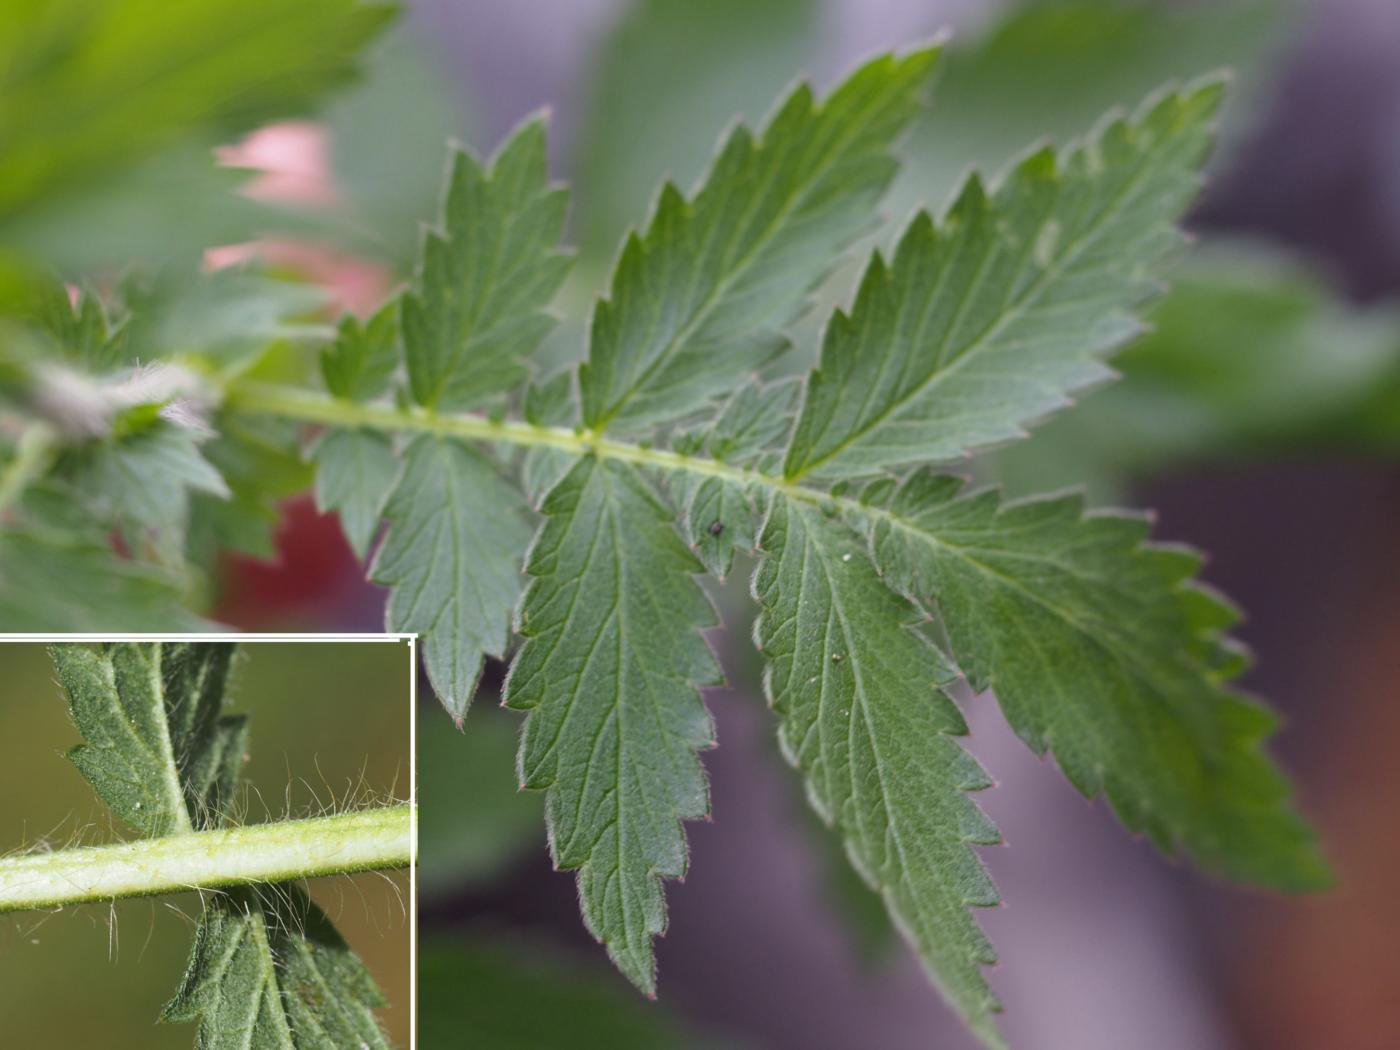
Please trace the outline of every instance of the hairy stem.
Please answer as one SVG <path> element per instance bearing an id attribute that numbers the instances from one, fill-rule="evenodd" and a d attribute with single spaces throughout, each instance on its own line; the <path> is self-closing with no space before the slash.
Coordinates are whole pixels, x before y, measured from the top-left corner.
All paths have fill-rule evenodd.
<path id="1" fill-rule="evenodd" d="M 354 403 L 291 387 L 242 381 L 228 389 L 228 405 L 237 411 L 346 427 L 366 427 L 379 430 L 432 432 L 478 441 L 506 443 L 524 447 L 550 447 L 581 456 L 592 454 L 604 458 L 721 478 L 743 484 L 757 483 L 809 501 L 832 499 L 828 493 L 790 483 L 783 478 L 705 458 L 609 439 L 590 431 L 561 427 L 545 427 L 517 421 L 495 420 L 475 415 L 441 415 L 421 409 Z"/>
<path id="2" fill-rule="evenodd" d="M 124 843 L 10 857 L 0 861 L 0 912 L 49 908 L 64 905 L 253 883 L 291 881 L 296 879 L 410 866 L 416 856 L 415 807 L 395 805 L 324 817 L 218 829 Z"/>
<path id="3" fill-rule="evenodd" d="M 476 415 L 443 415 L 417 408 L 351 402 L 292 387 L 243 381 L 227 389 L 227 405 L 240 412 L 345 427 L 366 427 L 378 430 L 432 432 L 477 441 L 559 449 L 578 456 L 593 455 L 673 471 L 720 478 L 743 485 L 760 485 L 796 500 L 837 508 L 873 519 L 884 519 L 900 530 L 910 527 L 897 513 L 770 474 L 713 460 L 606 438 L 587 430 L 539 426 L 524 422 L 492 419 Z M 954 545 L 923 531 L 923 540 L 950 547 Z"/>

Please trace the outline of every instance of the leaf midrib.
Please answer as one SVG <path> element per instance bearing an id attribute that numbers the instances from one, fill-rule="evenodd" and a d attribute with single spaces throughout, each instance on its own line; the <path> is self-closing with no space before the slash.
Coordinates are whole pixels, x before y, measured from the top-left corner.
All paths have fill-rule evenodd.
<path id="1" fill-rule="evenodd" d="M 945 366 L 946 348 L 941 348 L 935 367 L 924 380 L 903 396 L 893 400 L 872 419 L 850 434 L 840 443 L 819 457 L 806 460 L 797 472 L 784 475 L 793 482 L 832 460 L 851 447 L 860 439 L 911 402 L 938 386 L 958 371 L 963 364 L 983 349 L 1013 320 L 1034 303 L 1052 277 L 1058 277 L 1087 248 L 1106 222 L 1119 214 L 1118 209 L 1129 196 L 1137 190 L 1151 168 L 1144 153 L 1136 172 L 1109 200 L 1109 204 L 1081 234 L 1066 245 L 1066 250 L 1055 266 L 1048 267 L 979 334 Z M 991 254 L 990 250 L 980 265 L 976 281 L 970 283 L 957 307 L 960 316 L 972 296 L 972 290 L 981 286 L 982 270 Z M 1035 237 L 1027 238 L 1025 257 L 1031 254 L 1044 226 L 1043 220 Z"/>

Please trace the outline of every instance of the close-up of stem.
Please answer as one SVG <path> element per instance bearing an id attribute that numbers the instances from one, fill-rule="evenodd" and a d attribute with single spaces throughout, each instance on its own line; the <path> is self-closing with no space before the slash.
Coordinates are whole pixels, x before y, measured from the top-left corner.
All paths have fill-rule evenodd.
<path id="1" fill-rule="evenodd" d="M 0 860 L 0 912 L 59 907 L 66 905 L 264 882 L 274 882 L 409 867 L 414 861 L 413 839 L 414 807 L 397 805 L 328 816 L 256 825 L 214 829 L 154 839 L 17 856 Z"/>
<path id="2" fill-rule="evenodd" d="M 409 998 L 408 939 L 389 930 L 412 920 L 412 885 L 417 857 L 417 807 L 413 792 L 399 790 L 399 775 L 408 761 L 412 647 L 400 638 L 278 644 L 172 638 L 161 640 L 0 644 L 0 681 L 24 682 L 41 659 L 49 676 L 47 714 L 67 710 L 68 762 L 49 750 L 23 780 L 61 792 L 84 781 L 110 816 L 107 842 L 92 842 L 91 825 L 64 843 L 22 836 L 0 860 L 0 914 L 13 913 L 15 929 L 72 924 L 58 913 L 107 914 L 116 959 L 118 915 L 131 915 L 137 900 L 187 916 L 185 896 L 197 893 L 195 931 L 179 989 L 158 1014 L 159 998 L 130 997 L 145 1007 L 130 1035 L 113 1035 L 109 1045 L 147 1045 L 153 1021 L 197 1023 L 200 1050 L 237 1046 L 259 1050 L 337 1050 L 344 1045 L 386 1050 L 405 1039 L 404 1021 L 384 1012 Z M 8 1027 L 45 1043 L 70 1030 L 10 1005 L 5 1012 Z M 292 695 L 306 706 L 306 685 L 326 687 L 330 704 L 309 719 L 299 710 L 287 724 L 277 698 Z M 353 727 L 379 725 L 374 735 L 337 736 L 335 722 L 354 711 Z M 17 961 L 0 951 L 0 993 L 15 988 L 24 977 L 4 967 Z M 343 906 L 345 890 L 354 885 L 372 930 Z M 30 959 L 39 965 L 45 938 L 29 938 Z M 372 899 L 387 911 L 387 929 L 370 915 Z M 343 789 L 326 779 L 326 768 L 346 774 Z M 274 812 L 263 801 L 275 791 L 283 805 Z M 179 949 L 179 938 L 164 938 L 164 948 Z"/>

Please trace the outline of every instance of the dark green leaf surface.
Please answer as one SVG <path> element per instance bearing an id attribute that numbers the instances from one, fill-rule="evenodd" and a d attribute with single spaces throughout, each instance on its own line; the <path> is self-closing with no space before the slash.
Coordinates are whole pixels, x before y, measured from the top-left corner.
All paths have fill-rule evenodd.
<path id="1" fill-rule="evenodd" d="M 820 366 L 810 377 L 805 402 L 785 465 L 786 476 L 848 477 L 906 465 L 958 458 L 977 448 L 1023 436 L 1025 426 L 1068 404 L 1069 393 L 1112 376 L 1102 358 L 1141 328 L 1130 309 L 1156 289 L 1155 270 L 1181 239 L 1173 225 L 1196 191 L 1222 89 L 1217 82 L 1186 91 L 1166 93 L 1131 120 L 1115 119 L 1061 160 L 1048 148 L 1030 154 L 990 195 L 974 174 L 940 225 L 922 213 L 909 225 L 890 264 L 875 255 L 849 315 L 838 312 L 827 329 Z"/>
<path id="2" fill-rule="evenodd" d="M 786 347 L 780 329 L 802 313 L 811 290 L 840 260 L 841 250 L 873 224 L 875 204 L 897 170 L 890 148 L 916 112 L 938 50 L 929 47 L 898 58 L 887 55 L 868 63 L 819 104 L 806 84 L 790 93 L 757 139 L 742 123 L 730 133 L 699 189 L 688 199 L 673 183 L 664 185 L 645 232 L 627 237 L 614 271 L 608 298 L 599 301 L 593 314 L 589 358 L 579 371 L 584 423 L 597 430 L 637 431 L 657 422 L 685 418 L 733 387 L 736 378 Z"/>
<path id="3" fill-rule="evenodd" d="M 704 435 L 703 446 L 706 454 L 718 461 L 746 467 L 758 463 L 764 454 L 778 450 L 785 444 L 794 421 L 800 385 L 796 377 L 769 384 L 751 382 L 743 384 L 724 405 Z"/>
<path id="4" fill-rule="evenodd" d="M 394 485 L 400 468 L 389 437 L 382 432 L 361 428 L 329 430 L 318 439 L 309 454 L 316 467 L 315 496 L 317 508 L 324 513 L 332 511 L 338 513 L 343 532 L 358 557 L 365 558 L 377 531 L 385 504 Z"/>
<path id="5" fill-rule="evenodd" d="M 720 670 L 698 629 L 716 624 L 714 609 L 692 576 L 703 568 L 677 537 L 669 515 L 631 467 L 586 457 L 554 487 L 543 503 L 544 522 L 526 567 L 532 578 L 519 614 L 519 630 L 526 640 L 513 663 L 505 692 L 507 706 L 530 711 L 521 743 L 520 770 L 525 787 L 548 789 L 546 812 L 551 850 L 559 867 L 576 870 L 585 922 L 623 972 L 646 993 L 655 994 L 655 969 L 651 940 L 666 927 L 661 878 L 683 876 L 688 856 L 680 821 L 708 812 L 708 791 L 696 750 L 713 745 L 713 728 L 697 688 L 720 683 Z"/>
<path id="6" fill-rule="evenodd" d="M 391 631 L 416 632 L 422 636 L 424 663 L 436 693 L 459 724 L 465 716 L 486 654 L 503 658 L 510 642 L 510 618 L 524 582 L 520 571 L 529 537 L 519 493 L 500 477 L 495 467 L 476 450 L 456 440 L 426 434 L 414 440 L 405 453 L 402 473 L 384 512 L 391 525 L 370 569 L 371 580 L 394 588 L 387 607 L 387 625 Z"/>
<path id="7" fill-rule="evenodd" d="M 227 413 L 216 421 L 218 435 L 200 447 L 204 457 L 211 462 L 227 484 L 230 495 L 228 499 L 197 495 L 192 502 L 190 551 L 194 560 L 211 564 L 217 551 L 230 549 L 269 558 L 276 554 L 272 536 L 282 514 L 281 501 L 305 491 L 313 484 L 314 469 L 303 460 L 297 426 L 285 420 L 250 420 Z"/>
<path id="8" fill-rule="evenodd" d="M 196 1050 L 386 1050 L 390 1046 L 371 1011 L 386 1002 L 371 977 L 326 916 L 298 886 L 288 884 L 235 890 L 215 895 L 206 906 L 181 988 L 162 1014 L 163 1022 L 199 1022 Z"/>
<path id="9" fill-rule="evenodd" d="M 916 608 L 883 584 L 858 536 L 820 508 L 777 497 L 759 543 L 764 554 L 752 588 L 762 610 L 754 635 L 766 658 L 765 689 L 779 720 L 782 752 L 804 776 L 812 806 L 843 836 L 849 857 L 864 879 L 881 894 L 891 915 L 953 1007 L 990 1047 L 1002 1045 L 991 1014 L 1000 1009 L 980 970 L 995 960 L 994 951 L 966 909 L 997 904 L 997 892 L 969 845 L 998 843 L 999 833 L 966 794 L 990 786 L 990 780 L 954 738 L 967 732 L 961 715 L 942 690 L 957 674 L 937 648 L 917 631 L 921 617 Z"/>
<path id="10" fill-rule="evenodd" d="M 567 209 L 567 190 L 549 184 L 544 120 L 540 117 L 521 125 L 485 168 L 464 150 L 453 152 L 440 229 L 425 233 L 420 269 L 413 289 L 402 298 L 401 328 L 412 396 L 422 406 L 447 410 L 476 407 L 496 395 L 522 385 L 529 375 L 526 359 L 555 323 L 545 310 L 567 275 L 572 256 L 557 246 Z"/>
<path id="11" fill-rule="evenodd" d="M 1146 520 L 1117 514 L 1086 515 L 1077 495 L 1002 505 L 991 489 L 961 497 L 960 480 L 921 471 L 887 496 L 874 494 L 873 549 L 883 575 L 891 584 L 939 611 L 960 666 L 976 690 L 993 689 L 1010 723 L 1037 753 L 1052 750 L 1067 777 L 1087 796 L 1104 793 L 1128 828 L 1146 833 L 1163 849 L 1183 848 L 1205 867 L 1232 877 L 1293 890 L 1325 884 L 1328 876 L 1309 829 L 1287 805 L 1289 785 L 1260 749 L 1275 720 L 1259 705 L 1227 690 L 1213 668 L 1228 652 L 1220 635 L 1234 620 L 1234 612 L 1191 580 L 1200 559 L 1186 549 L 1148 545 Z"/>
<path id="12" fill-rule="evenodd" d="M 563 426 L 572 424 L 576 418 L 577 408 L 574 397 L 572 371 L 562 371 L 543 382 L 527 387 L 523 400 L 523 412 L 527 421 L 538 426 Z M 521 481 L 527 498 L 536 506 L 559 479 L 569 471 L 575 459 L 568 451 L 544 446 L 536 446 L 527 450 L 521 465 Z"/>
<path id="13" fill-rule="evenodd" d="M 757 526 L 754 496 L 745 487 L 725 479 L 711 477 L 702 479 L 691 487 L 685 506 L 682 525 L 686 539 L 702 561 L 706 570 L 721 580 L 728 576 L 736 552 L 753 550 Z"/>

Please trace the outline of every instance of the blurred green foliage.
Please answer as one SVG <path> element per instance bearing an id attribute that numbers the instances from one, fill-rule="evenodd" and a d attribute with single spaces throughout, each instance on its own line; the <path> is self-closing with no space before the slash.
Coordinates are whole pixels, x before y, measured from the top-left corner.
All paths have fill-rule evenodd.
<path id="1" fill-rule="evenodd" d="M 208 0 L 199 4 L 171 4 L 153 0 L 6 0 L 0 12 L 0 156 L 0 243 L 16 240 L 5 223 L 22 215 L 20 242 L 44 244 L 43 221 L 34 215 L 52 204 L 57 226 L 73 230 L 65 209 L 82 210 L 74 195 L 89 187 L 107 195 L 97 226 L 131 206 L 133 186 L 145 189 L 145 200 L 160 199 L 165 210 L 143 211 L 144 222 L 118 222 L 132 231 L 155 223 L 166 237 L 183 239 L 190 212 L 200 216 L 205 202 L 219 215 L 228 205 L 229 179 L 207 162 L 208 150 L 266 122 L 306 112 L 326 90 L 351 76 L 355 54 L 393 14 L 394 7 L 351 0 Z M 185 210 L 158 193 L 173 188 L 181 190 Z M 133 245 L 111 244 L 119 261 L 130 259 Z M 161 162 L 140 168 L 141 161 L 164 154 Z"/>
<path id="2" fill-rule="evenodd" d="M 1125 379 L 1089 396 L 1079 411 L 1054 418 L 1029 441 L 991 456 L 985 471 L 1014 494 L 1081 484 L 1099 503 L 1117 500 L 1130 485 L 1147 478 L 1210 463 L 1238 465 L 1266 457 L 1400 456 L 1400 308 L 1391 305 L 1364 310 L 1343 306 L 1302 264 L 1253 244 L 1210 245 L 1176 275 L 1171 293 L 1150 312 L 1151 329 L 1113 360 Z"/>
<path id="3" fill-rule="evenodd" d="M 543 1050 L 567 1046 L 576 1050 L 697 1050 L 704 1045 L 738 1047 L 735 1042 L 706 1043 L 689 1034 L 661 1005 L 648 1003 L 603 972 L 570 964 L 569 960 L 500 939 L 440 938 L 423 945 L 419 959 L 421 1045 L 428 1048 L 467 1045 L 500 1050 Z"/>
<path id="4" fill-rule="evenodd" d="M 418 746 L 420 815 L 420 891 L 428 902 L 483 886 L 497 877 L 531 848 L 544 853 L 542 798 L 536 793 L 518 791 L 515 764 L 518 721 L 481 697 L 473 709 L 470 728 L 465 733 L 441 715 L 434 700 L 419 720 Z"/>

